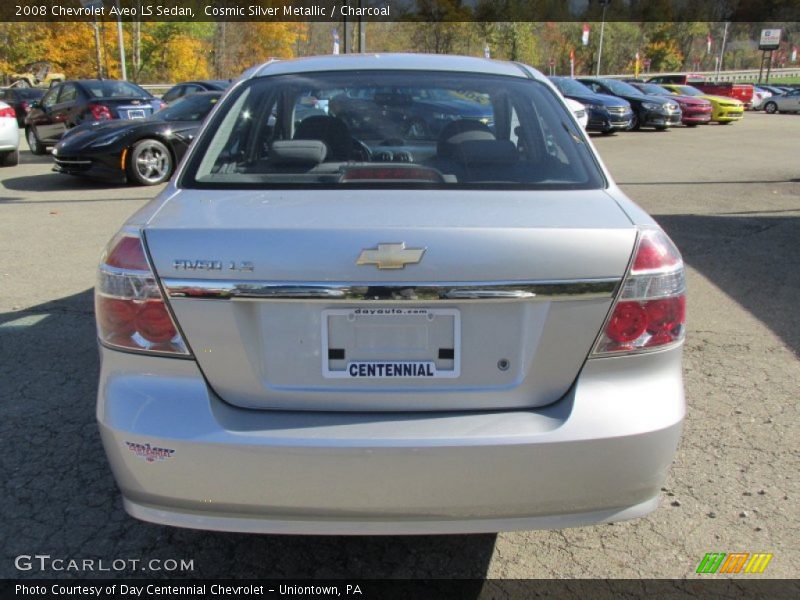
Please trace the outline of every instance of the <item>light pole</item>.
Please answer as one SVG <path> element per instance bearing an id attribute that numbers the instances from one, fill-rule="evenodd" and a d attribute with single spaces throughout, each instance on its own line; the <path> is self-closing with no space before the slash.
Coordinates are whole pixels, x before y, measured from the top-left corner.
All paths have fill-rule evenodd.
<path id="1" fill-rule="evenodd" d="M 599 4 L 603 7 L 601 27 L 599 43 L 597 64 L 596 69 L 596 76 L 599 77 L 600 73 L 601 62 L 604 34 L 604 29 L 606 13 L 607 8 L 610 3 L 610 0 L 598 0 Z"/>
<path id="2" fill-rule="evenodd" d="M 102 79 L 102 71 L 99 28 L 96 15 L 94 14 L 93 23 L 95 46 L 97 77 Z M 103 5 L 103 0 L 81 0 L 81 4 L 84 8 L 101 9 Z"/>
<path id="3" fill-rule="evenodd" d="M 724 30 L 722 43 L 718 60 L 717 65 L 717 70 L 715 80 L 718 83 L 723 64 L 723 60 L 728 31 L 729 26 L 729 22 L 726 21 Z"/>
<path id="4" fill-rule="evenodd" d="M 118 11 L 117 30 L 118 28 L 118 39 L 120 59 L 121 71 L 121 76 L 123 81 L 127 81 L 126 59 L 125 54 L 123 32 L 121 17 L 120 0 L 116 0 Z"/>

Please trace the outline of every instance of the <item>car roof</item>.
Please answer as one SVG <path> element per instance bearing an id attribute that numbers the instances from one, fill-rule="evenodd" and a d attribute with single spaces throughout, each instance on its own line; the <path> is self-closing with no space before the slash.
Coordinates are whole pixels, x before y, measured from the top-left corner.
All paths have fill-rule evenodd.
<path id="1" fill-rule="evenodd" d="M 526 78 L 530 77 L 544 82 L 544 76 L 533 68 L 525 67 L 516 63 L 464 56 L 405 53 L 388 53 L 386 54 L 351 54 L 316 56 L 283 61 L 282 60 L 270 61 L 248 72 L 249 77 L 254 77 L 327 71 L 372 70 L 422 70 L 490 74 Z"/>
<path id="2" fill-rule="evenodd" d="M 230 80 L 192 80 L 190 81 L 185 81 L 174 84 L 172 88 L 182 85 L 189 85 L 193 84 L 197 85 L 220 86 L 230 85 Z"/>

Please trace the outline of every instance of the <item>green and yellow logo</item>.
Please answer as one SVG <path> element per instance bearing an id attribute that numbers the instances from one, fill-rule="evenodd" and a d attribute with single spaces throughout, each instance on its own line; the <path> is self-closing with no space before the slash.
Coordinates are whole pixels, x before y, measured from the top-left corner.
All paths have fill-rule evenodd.
<path id="1" fill-rule="evenodd" d="M 696 570 L 697 574 L 737 574 L 741 573 L 750 574 L 758 574 L 763 573 L 773 557 L 772 553 L 707 553 L 700 562 Z"/>

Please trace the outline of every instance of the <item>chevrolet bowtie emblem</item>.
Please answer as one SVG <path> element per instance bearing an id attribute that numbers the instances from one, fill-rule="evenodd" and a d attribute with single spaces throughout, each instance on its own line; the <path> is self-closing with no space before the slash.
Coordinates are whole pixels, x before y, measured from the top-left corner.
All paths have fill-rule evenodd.
<path id="1" fill-rule="evenodd" d="M 375 265 L 380 269 L 402 269 L 408 264 L 414 264 L 419 263 L 426 249 L 427 248 L 406 248 L 404 243 L 390 243 L 386 244 L 378 244 L 376 248 L 362 250 L 356 262 L 357 265 Z"/>

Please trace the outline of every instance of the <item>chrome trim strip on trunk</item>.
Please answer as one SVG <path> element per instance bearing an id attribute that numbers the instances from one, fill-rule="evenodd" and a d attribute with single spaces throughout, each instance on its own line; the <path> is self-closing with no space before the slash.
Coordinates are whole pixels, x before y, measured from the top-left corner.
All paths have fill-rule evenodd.
<path id="1" fill-rule="evenodd" d="M 164 290 L 170 298 L 283 300 L 290 299 L 338 301 L 455 301 L 472 300 L 523 301 L 540 300 L 544 301 L 601 298 L 613 298 L 622 278 L 607 278 L 553 281 L 452 282 L 304 282 L 240 281 L 169 278 L 162 279 Z"/>

